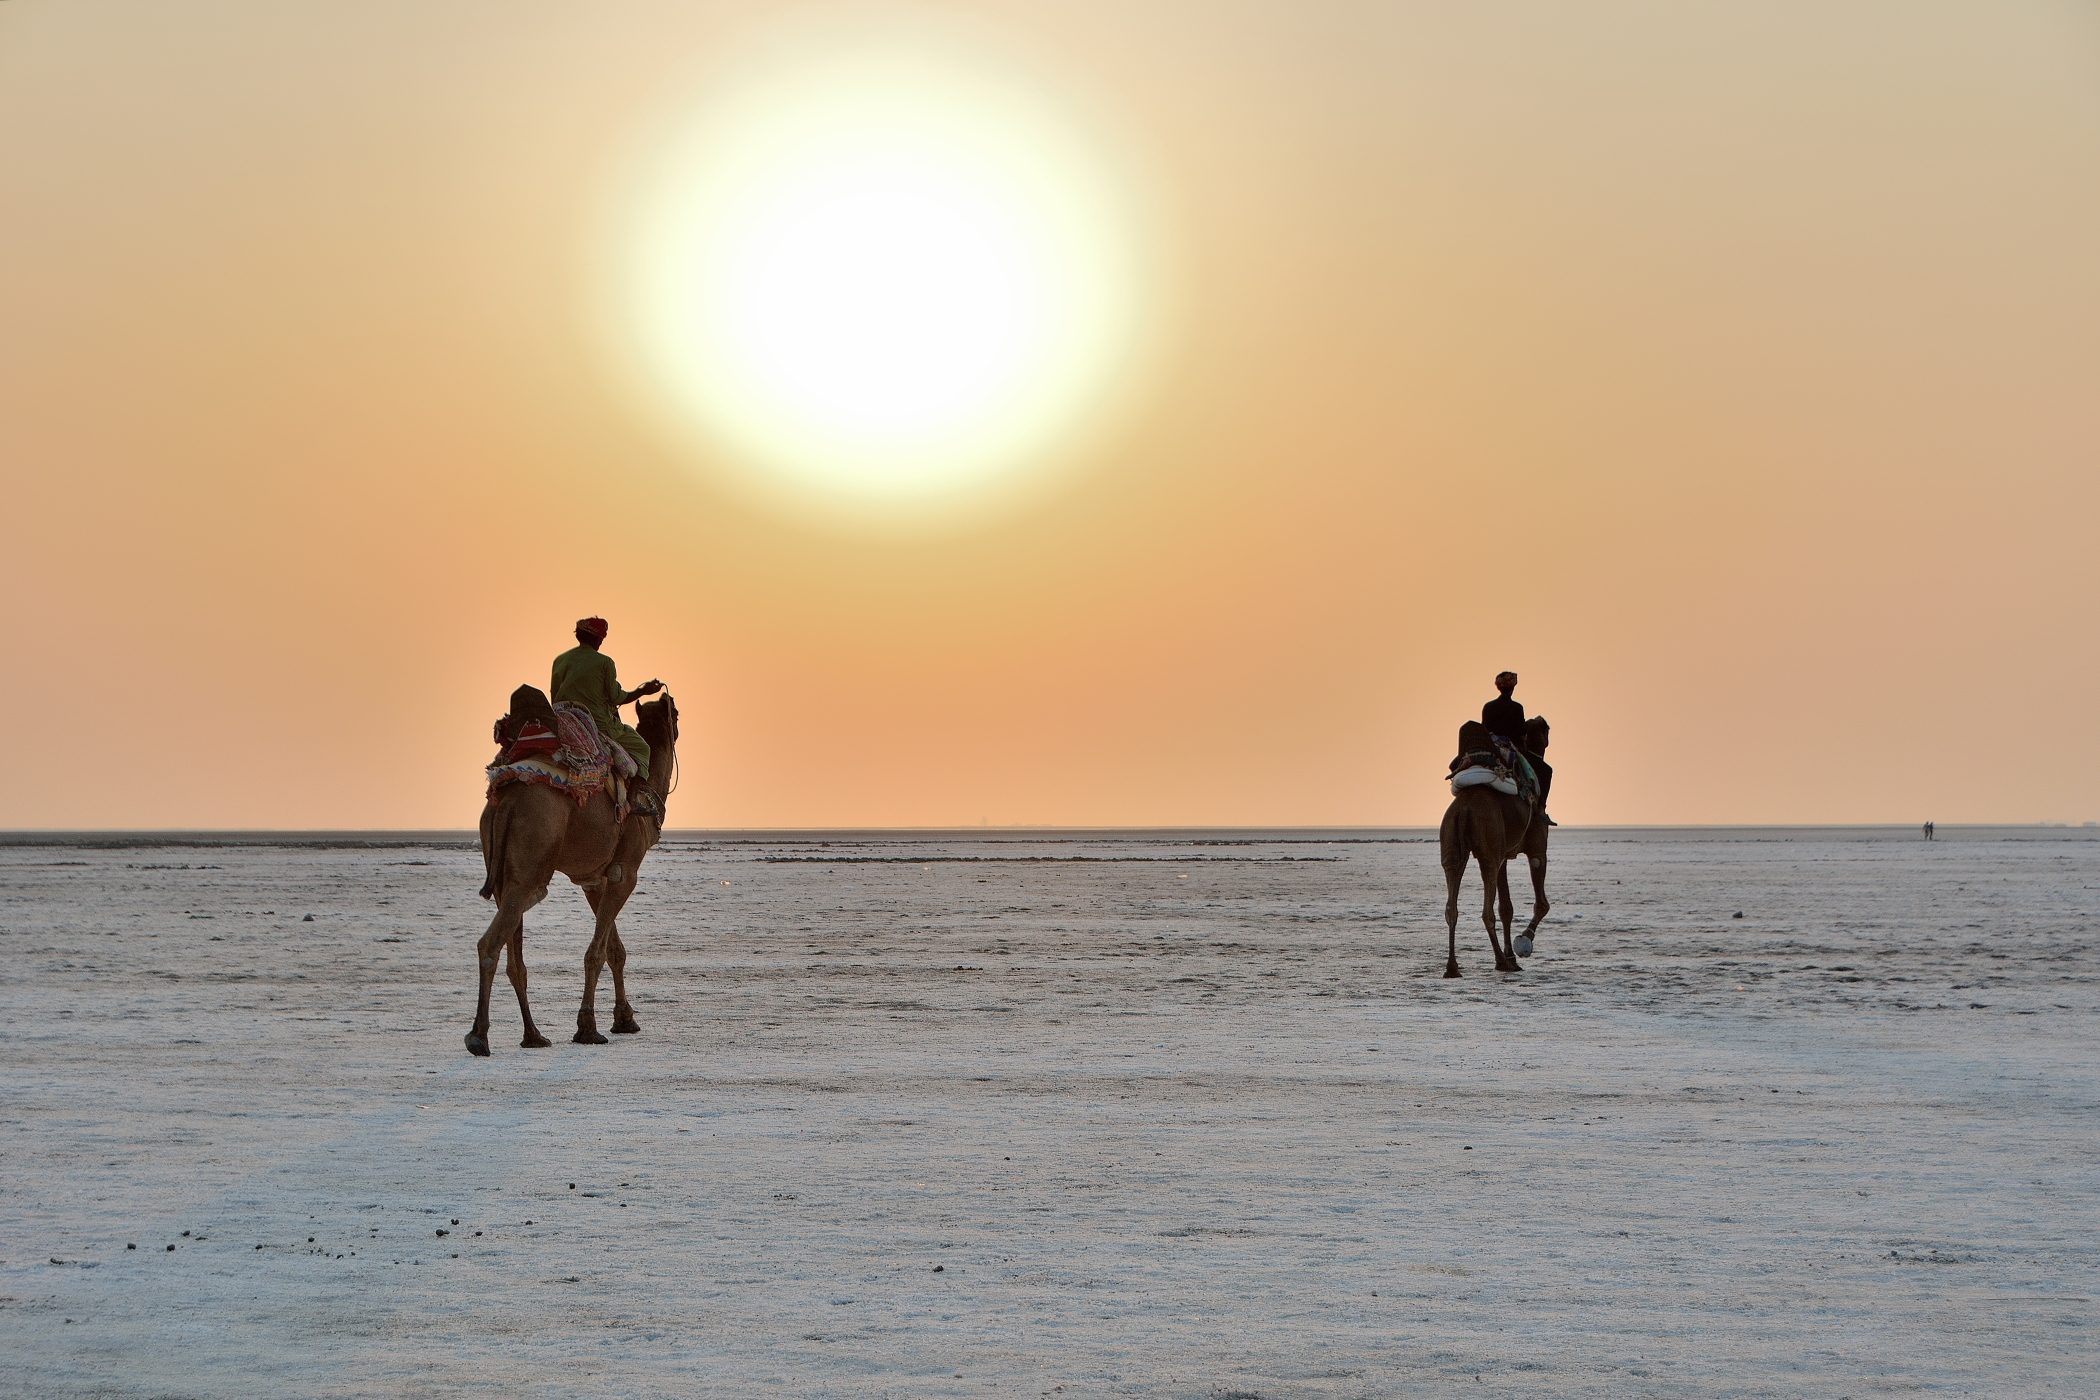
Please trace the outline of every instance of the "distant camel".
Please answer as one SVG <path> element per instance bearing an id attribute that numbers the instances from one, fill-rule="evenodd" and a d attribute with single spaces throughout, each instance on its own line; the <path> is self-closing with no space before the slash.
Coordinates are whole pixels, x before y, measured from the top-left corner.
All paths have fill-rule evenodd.
<path id="1" fill-rule="evenodd" d="M 1510 933 L 1513 923 L 1513 906 L 1506 871 L 1506 861 L 1520 854 L 1528 858 L 1536 898 L 1531 921 L 1521 939 L 1528 955 L 1533 935 L 1550 908 L 1544 889 L 1547 862 L 1548 826 L 1537 818 L 1535 804 L 1482 785 L 1464 788 L 1448 807 L 1440 828 L 1441 861 L 1447 880 L 1447 929 L 1449 941 L 1445 978 L 1462 977 L 1456 954 L 1456 932 L 1459 890 L 1468 860 L 1478 859 L 1485 886 L 1483 916 L 1499 972 L 1522 972 Z M 1496 909 L 1498 894 L 1502 924 L 1501 939 L 1497 940 Z"/>
<path id="2" fill-rule="evenodd" d="M 498 953 L 508 950 L 507 974 L 517 994 L 524 1026 L 523 1049 L 550 1046 L 534 1023 L 527 996 L 527 971 L 522 957 L 523 915 L 546 897 L 551 878 L 561 872 L 582 886 L 596 918 L 595 932 L 584 957 L 585 983 L 574 1042 L 607 1044 L 595 1026 L 594 997 L 601 966 L 611 965 L 615 999 L 613 1033 L 630 1034 L 640 1031 L 624 989 L 626 953 L 614 921 L 633 891 L 640 863 L 661 835 L 661 820 L 634 810 L 616 826 L 613 800 L 601 791 L 583 803 L 546 785 L 517 782 L 504 786 L 484 809 L 479 830 L 488 877 L 481 894 L 498 902 L 495 918 L 479 941 L 479 996 L 476 1019 L 464 1042 L 475 1056 L 489 1056 L 490 1000 Z M 669 694 L 637 706 L 637 730 L 650 747 L 650 777 L 645 784 L 663 803 L 673 771 L 678 728 L 676 707 Z"/>

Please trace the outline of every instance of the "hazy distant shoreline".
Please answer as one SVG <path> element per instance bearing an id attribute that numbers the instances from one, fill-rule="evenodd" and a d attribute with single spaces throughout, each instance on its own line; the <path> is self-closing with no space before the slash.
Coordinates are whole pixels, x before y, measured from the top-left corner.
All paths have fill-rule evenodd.
<path id="1" fill-rule="evenodd" d="M 986 843 L 1210 842 L 1411 843 L 1436 840 L 1434 827 L 1093 827 L 977 827 L 937 828 L 671 829 L 663 837 L 671 844 L 834 844 L 980 841 Z M 479 843 L 475 829 L 377 830 L 0 830 L 0 846 L 105 849 L 172 847 L 289 847 L 321 849 L 475 848 Z M 1788 841 L 1799 840 L 1914 841 L 1920 839 L 1917 824 L 1775 825 L 1565 826 L 1556 830 L 1556 840 Z M 2100 824 L 1940 824 L 1936 827 L 1939 840 L 2100 839 Z"/>

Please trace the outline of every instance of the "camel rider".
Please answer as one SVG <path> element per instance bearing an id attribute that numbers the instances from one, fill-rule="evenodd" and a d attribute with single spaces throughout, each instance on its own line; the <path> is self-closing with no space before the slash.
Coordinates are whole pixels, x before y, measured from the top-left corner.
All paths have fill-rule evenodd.
<path id="1" fill-rule="evenodd" d="M 1539 780 L 1539 809 L 1543 816 L 1552 781 L 1552 768 L 1542 759 L 1547 740 L 1547 727 L 1542 719 L 1528 722 L 1522 704 L 1514 700 L 1513 693 L 1518 681 L 1517 673 L 1505 671 L 1495 676 L 1494 684 L 1500 694 L 1483 706 L 1481 721 L 1491 734 L 1502 737 L 1524 752 Z M 1547 825 L 1558 825 L 1548 816 Z"/>
<path id="2" fill-rule="evenodd" d="M 640 778 L 649 777 L 649 744 L 635 730 L 621 721 L 618 707 L 662 690 L 662 682 L 653 679 L 634 690 L 625 692 L 618 685 L 615 662 L 599 650 L 610 626 L 604 618 L 592 617 L 579 620 L 574 629 L 578 645 L 560 655 L 553 661 L 550 697 L 554 703 L 571 702 L 589 712 L 602 736 L 623 747 L 635 760 Z"/>
<path id="3" fill-rule="evenodd" d="M 1517 673 L 1505 671 L 1495 677 L 1494 684 L 1499 693 L 1497 698 L 1484 704 L 1480 720 L 1491 734 L 1500 737 L 1513 744 L 1521 746 L 1524 738 L 1526 717 L 1523 705 L 1513 699 L 1513 691 L 1518 681 Z"/>

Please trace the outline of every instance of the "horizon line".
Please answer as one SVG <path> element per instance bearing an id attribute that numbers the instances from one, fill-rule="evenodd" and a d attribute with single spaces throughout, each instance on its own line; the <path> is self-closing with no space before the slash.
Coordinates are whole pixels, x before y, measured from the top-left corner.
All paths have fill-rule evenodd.
<path id="1" fill-rule="evenodd" d="M 1187 832 L 1196 833 L 1351 833 L 1436 831 L 1436 824 L 1233 824 L 1074 825 L 981 823 L 977 824 L 906 826 L 871 825 L 712 827 L 664 827 L 662 836 L 765 836 L 804 837 L 843 834 L 964 835 L 989 832 L 1078 834 Z M 478 827 L 196 827 L 0 828 L 0 844 L 27 838 L 142 837 L 167 836 L 216 837 L 258 836 L 263 837 L 478 837 Z M 1562 823 L 1555 828 L 1562 831 L 1690 830 L 1919 830 L 1925 823 L 1913 822 L 1690 822 Z M 2100 830 L 2100 822 L 1933 822 L 1935 829 L 2060 830 Z"/>

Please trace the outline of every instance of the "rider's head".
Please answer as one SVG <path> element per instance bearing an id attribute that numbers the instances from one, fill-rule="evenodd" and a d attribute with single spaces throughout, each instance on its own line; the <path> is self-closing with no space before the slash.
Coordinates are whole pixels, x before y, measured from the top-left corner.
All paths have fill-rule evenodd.
<path id="1" fill-rule="evenodd" d="M 1550 741 L 1550 726 L 1543 716 L 1533 716 L 1526 720 L 1524 738 L 1526 745 L 1535 753 L 1543 753 Z"/>
<path id="2" fill-rule="evenodd" d="M 1498 674 L 1495 678 L 1494 683 L 1496 687 L 1504 696 L 1508 696 L 1514 689 L 1519 679 L 1515 672 L 1505 671 Z"/>
<path id="3" fill-rule="evenodd" d="M 601 645 L 609 630 L 609 625 L 606 620 L 600 617 L 589 617 L 577 621 L 575 628 L 575 635 L 578 642 L 583 645 L 595 650 Z"/>

